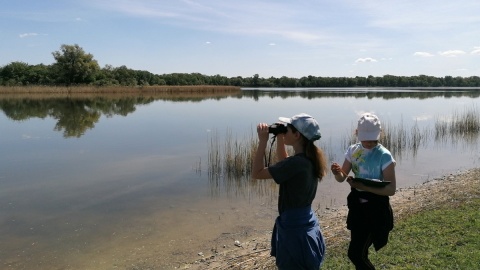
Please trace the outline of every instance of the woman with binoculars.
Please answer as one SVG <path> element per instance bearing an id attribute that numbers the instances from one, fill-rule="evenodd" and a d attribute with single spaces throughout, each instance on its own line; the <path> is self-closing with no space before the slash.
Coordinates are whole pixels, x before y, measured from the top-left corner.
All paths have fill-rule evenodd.
<path id="1" fill-rule="evenodd" d="M 276 264 L 279 269 L 319 269 L 323 261 L 325 252 L 325 244 L 318 220 L 311 206 L 316 194 L 318 183 L 325 176 L 328 169 L 325 154 L 313 143 L 321 137 L 318 123 L 312 116 L 302 113 L 289 118 L 279 117 L 280 123 L 273 125 L 263 123 L 257 124 L 257 130 L 259 141 L 252 168 L 252 179 L 273 179 L 279 186 L 278 210 L 279 214 L 275 221 L 271 243 L 271 255 L 276 257 Z M 264 160 L 268 140 L 271 133 L 276 137 L 276 153 L 278 162 L 272 165 L 265 165 Z M 295 154 L 289 157 L 285 146 L 292 146 Z"/>

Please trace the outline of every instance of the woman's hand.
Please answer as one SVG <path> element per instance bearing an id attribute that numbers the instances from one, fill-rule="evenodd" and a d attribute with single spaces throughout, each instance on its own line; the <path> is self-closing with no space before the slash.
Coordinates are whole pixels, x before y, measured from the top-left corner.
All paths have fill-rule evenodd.
<path id="1" fill-rule="evenodd" d="M 337 163 L 332 163 L 331 168 L 332 174 L 333 172 L 334 177 L 337 182 L 343 182 L 348 176 L 349 178 L 348 173 L 350 172 L 351 168 L 351 163 L 346 160 L 345 159 L 343 166 L 341 166 Z"/>
<path id="2" fill-rule="evenodd" d="M 354 181 L 354 177 L 350 176 L 348 178 L 347 176 L 347 181 L 349 185 L 353 188 L 364 190 L 366 186 L 360 182 L 358 181 Z"/>
<path id="3" fill-rule="evenodd" d="M 332 163 L 331 168 L 332 173 L 336 176 L 337 175 L 342 175 L 342 170 L 339 164 L 337 163 Z"/>
<path id="4" fill-rule="evenodd" d="M 269 125 L 265 123 L 261 123 L 257 125 L 257 131 L 258 137 L 260 142 L 264 142 L 268 141 L 269 135 Z"/>
<path id="5" fill-rule="evenodd" d="M 268 125 L 264 123 L 257 124 L 257 130 L 259 141 L 256 152 L 254 158 L 251 175 L 253 179 L 265 179 L 272 178 L 270 174 L 267 167 L 266 168 L 263 160 L 269 136 L 269 130 Z"/>

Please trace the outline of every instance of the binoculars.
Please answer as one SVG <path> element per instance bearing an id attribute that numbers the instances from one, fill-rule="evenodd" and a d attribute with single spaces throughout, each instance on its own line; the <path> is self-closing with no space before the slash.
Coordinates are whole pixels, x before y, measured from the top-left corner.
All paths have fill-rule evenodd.
<path id="1" fill-rule="evenodd" d="M 287 132 L 287 127 L 285 125 L 276 123 L 274 124 L 273 124 L 268 127 L 269 131 L 269 133 L 272 133 L 274 135 L 282 134 Z"/>

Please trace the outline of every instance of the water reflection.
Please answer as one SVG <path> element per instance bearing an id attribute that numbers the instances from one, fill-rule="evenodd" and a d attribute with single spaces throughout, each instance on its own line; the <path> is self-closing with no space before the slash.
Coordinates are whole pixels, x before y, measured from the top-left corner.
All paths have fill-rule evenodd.
<path id="1" fill-rule="evenodd" d="M 241 97 L 251 97 L 256 100 L 261 97 L 280 97 L 285 98 L 296 97 L 300 97 L 308 99 L 323 98 L 345 98 L 349 97 L 358 98 L 366 98 L 370 99 L 377 98 L 381 98 L 386 100 L 402 98 L 425 99 L 440 97 L 444 98 L 461 97 L 466 97 L 475 98 L 480 97 L 480 91 L 475 88 L 440 89 L 385 89 L 381 89 L 374 88 L 370 89 L 364 88 L 314 88 L 310 89 L 300 88 L 278 89 L 262 88 L 264 89 L 246 88 L 241 92 Z"/>
<path id="2" fill-rule="evenodd" d="M 331 89 L 292 89 L 244 89 L 239 94 L 217 93 L 210 93 L 206 95 L 197 93 L 183 93 L 179 94 L 167 93 L 148 95 L 136 95 L 132 94 L 126 95 L 112 94 L 96 95 L 92 94 L 88 95 L 79 94 L 66 96 L 22 95 L 0 95 L 0 108 L 11 120 L 21 121 L 33 118 L 45 118 L 49 117 L 56 120 L 54 130 L 62 132 L 64 137 L 81 137 L 89 130 L 94 128 L 102 115 L 109 117 L 116 115 L 126 116 L 131 113 L 135 112 L 137 106 L 149 104 L 157 100 L 163 100 L 173 102 L 200 102 L 211 99 L 220 100 L 228 97 L 243 98 L 250 98 L 257 100 L 261 97 L 279 97 L 284 98 L 299 97 L 307 99 L 349 97 L 370 99 L 374 98 L 391 99 L 406 98 L 425 99 L 437 97 L 449 98 L 454 97 L 466 97 L 475 98 L 480 97 L 480 92 L 476 89 L 464 89 L 434 90 L 430 89 L 420 90 L 388 89 L 373 89 L 353 88 Z"/>
<path id="3" fill-rule="evenodd" d="M 56 120 L 54 130 L 63 133 L 64 138 L 74 137 L 78 138 L 85 134 L 88 130 L 93 129 L 102 115 L 108 118 L 115 115 L 126 116 L 134 112 L 138 106 L 149 104 L 157 100 L 165 100 L 173 102 L 198 102 L 209 99 L 213 99 L 220 100 L 233 94 L 223 93 L 203 95 L 196 93 L 185 93 L 179 94 L 163 93 L 165 94 L 147 95 L 118 95 L 114 94 L 96 95 L 84 95 L 80 94 L 76 95 L 61 96 L 39 95 L 0 95 L 0 108 L 5 114 L 9 118 L 16 121 L 23 121 L 32 118 L 51 118 Z"/>
<path id="4" fill-rule="evenodd" d="M 86 131 L 95 127 L 95 123 L 97 123 L 102 115 L 109 117 L 113 115 L 120 115 L 125 116 L 135 111 L 135 106 L 139 104 L 149 104 L 153 99 L 138 98 L 110 99 L 99 97 L 100 98 L 82 99 L 60 98 L 39 100 L 23 99 L 0 100 L 0 109 L 2 109 L 6 116 L 13 120 L 20 121 L 32 118 L 44 118 L 49 117 L 56 120 L 54 130 L 62 132 L 64 137 L 81 137 Z"/>

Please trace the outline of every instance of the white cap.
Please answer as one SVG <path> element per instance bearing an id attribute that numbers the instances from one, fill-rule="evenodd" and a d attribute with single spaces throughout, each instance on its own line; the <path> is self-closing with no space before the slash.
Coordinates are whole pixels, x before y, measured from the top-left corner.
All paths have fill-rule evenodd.
<path id="1" fill-rule="evenodd" d="M 381 124 L 379 119 L 376 115 L 369 113 L 364 113 L 358 121 L 357 132 L 357 136 L 359 141 L 375 141 L 379 140 L 381 131 Z"/>

